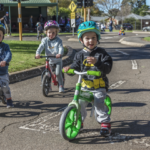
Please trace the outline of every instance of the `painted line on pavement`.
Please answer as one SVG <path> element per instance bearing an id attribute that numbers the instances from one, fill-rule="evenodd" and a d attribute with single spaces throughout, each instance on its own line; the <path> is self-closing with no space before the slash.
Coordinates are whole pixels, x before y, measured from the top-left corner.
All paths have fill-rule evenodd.
<path id="1" fill-rule="evenodd" d="M 123 52 L 116 49 L 116 51 L 121 53 L 125 55 L 130 55 L 127 53 Z"/>
<path id="2" fill-rule="evenodd" d="M 44 130 L 44 129 L 49 127 L 53 125 L 46 124 L 47 121 L 60 115 L 61 115 L 61 112 L 60 111 L 65 109 L 65 108 L 68 106 L 64 107 L 58 110 L 57 111 L 50 114 L 46 116 L 40 118 L 35 121 L 32 122 L 23 126 L 22 126 L 18 128 L 31 130 L 38 131 Z"/>
<path id="3" fill-rule="evenodd" d="M 46 116 L 39 118 L 36 120 L 20 127 L 18 128 L 23 129 L 35 131 L 43 131 L 43 133 L 46 133 L 46 131 L 58 131 L 59 129 L 58 125 L 55 123 L 51 123 L 51 121 L 50 120 L 61 115 L 62 113 L 61 111 L 65 109 L 67 107 L 69 106 L 67 106 L 65 107 L 64 107 L 58 110 L 57 111 L 50 114 Z M 111 85 L 109 90 L 108 91 L 108 92 L 120 86 L 127 81 L 123 81 L 121 80 Z"/>
<path id="4" fill-rule="evenodd" d="M 110 86 L 108 92 L 120 86 L 127 81 L 123 81 L 121 80 L 115 83 Z"/>
<path id="5" fill-rule="evenodd" d="M 112 37 L 103 37 L 100 39 L 110 39 L 114 37 Z"/>
<path id="6" fill-rule="evenodd" d="M 132 68 L 133 70 L 137 69 L 137 65 L 136 60 L 131 60 L 132 64 Z"/>

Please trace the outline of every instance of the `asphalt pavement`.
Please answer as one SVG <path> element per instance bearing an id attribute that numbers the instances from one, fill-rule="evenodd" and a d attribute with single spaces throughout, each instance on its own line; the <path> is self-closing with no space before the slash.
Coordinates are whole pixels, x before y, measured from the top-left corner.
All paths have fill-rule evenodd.
<path id="1" fill-rule="evenodd" d="M 118 35 L 117 33 L 103 33 L 100 46 L 106 49 L 113 59 L 113 68 L 110 74 L 108 75 L 110 87 L 108 93 L 112 100 L 112 113 L 111 117 L 112 133 L 111 137 L 104 138 L 99 135 L 100 125 L 96 122 L 95 118 L 90 116 L 91 105 L 89 104 L 87 108 L 88 115 L 84 123 L 84 130 L 78 135 L 74 141 L 70 142 L 66 141 L 60 136 L 58 128 L 60 116 L 63 111 L 67 106 L 68 103 L 72 101 L 74 93 L 74 88 L 78 78 L 76 75 L 72 77 L 65 75 L 65 93 L 63 94 L 58 93 L 58 88 L 53 86 L 53 92 L 49 93 L 49 97 L 42 96 L 41 84 L 41 80 L 40 76 L 32 78 L 12 84 L 10 86 L 15 107 L 11 109 L 7 109 L 3 104 L 0 104 L 0 117 L 1 121 L 0 128 L 0 138 L 1 136 L 0 146 L 2 150 L 46 150 L 77 150 L 86 149 L 90 150 L 93 149 L 97 150 L 101 149 L 110 150 L 137 150 L 150 149 L 150 108 L 149 110 L 150 103 L 149 99 L 150 95 L 150 91 L 149 68 L 150 64 L 149 60 L 150 52 L 150 47 L 137 47 L 124 45 L 119 42 L 119 40 L 124 37 Z M 73 37 L 59 36 L 63 40 L 63 44 L 69 46 L 78 51 L 82 49 L 82 44 L 76 41 L 69 41 L 67 40 Z M 126 37 L 143 36 L 145 35 L 138 35 L 131 33 L 126 33 Z"/>

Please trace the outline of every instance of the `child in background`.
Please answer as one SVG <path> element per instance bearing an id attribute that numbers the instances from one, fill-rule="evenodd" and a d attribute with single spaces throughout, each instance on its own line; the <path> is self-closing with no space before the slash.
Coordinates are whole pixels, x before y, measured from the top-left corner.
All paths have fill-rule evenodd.
<path id="1" fill-rule="evenodd" d="M 64 92 L 63 82 L 62 71 L 62 60 L 61 55 L 62 57 L 64 53 L 64 49 L 62 44 L 62 40 L 57 36 L 59 31 L 59 25 L 56 21 L 50 20 L 46 22 L 44 26 L 45 34 L 46 32 L 47 37 L 43 38 L 40 45 L 39 46 L 36 52 L 36 58 L 39 59 L 40 57 L 41 52 L 45 49 L 45 55 L 47 56 L 52 55 L 56 55 L 56 58 L 50 58 L 49 60 L 49 64 L 56 64 L 56 76 L 58 80 L 59 86 L 59 92 Z M 50 88 L 51 90 L 51 87 Z"/>
<path id="2" fill-rule="evenodd" d="M 6 97 L 7 103 L 7 108 L 14 107 L 11 96 L 11 92 L 9 86 L 9 81 L 8 68 L 9 67 L 5 64 L 8 63 L 11 61 L 12 55 L 9 47 L 8 44 L 3 43 L 2 41 L 4 38 L 5 30 L 2 23 L 1 25 L 0 23 L 0 86 L 3 92 L 5 97 Z"/>
<path id="3" fill-rule="evenodd" d="M 125 35 L 125 33 L 122 25 L 121 27 L 118 35 Z"/>
<path id="4" fill-rule="evenodd" d="M 39 40 L 39 36 L 41 36 L 41 41 L 42 39 L 42 37 L 43 29 L 40 22 L 38 22 L 37 25 L 37 40 Z"/>

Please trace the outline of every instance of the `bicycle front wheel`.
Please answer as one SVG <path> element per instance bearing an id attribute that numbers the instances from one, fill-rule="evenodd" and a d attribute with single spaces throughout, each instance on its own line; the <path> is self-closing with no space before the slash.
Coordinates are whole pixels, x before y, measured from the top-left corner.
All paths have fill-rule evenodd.
<path id="1" fill-rule="evenodd" d="M 42 81 L 42 92 L 45 97 L 47 97 L 50 90 L 51 80 L 51 78 L 45 74 Z"/>
<path id="2" fill-rule="evenodd" d="M 59 130 L 62 137 L 66 140 L 70 141 L 74 139 L 75 139 L 79 132 L 81 127 L 81 112 L 79 115 L 76 126 L 75 123 L 75 121 L 77 113 L 77 111 L 76 107 L 72 106 L 68 106 L 70 107 L 67 107 L 63 113 L 62 113 L 59 124 Z"/>

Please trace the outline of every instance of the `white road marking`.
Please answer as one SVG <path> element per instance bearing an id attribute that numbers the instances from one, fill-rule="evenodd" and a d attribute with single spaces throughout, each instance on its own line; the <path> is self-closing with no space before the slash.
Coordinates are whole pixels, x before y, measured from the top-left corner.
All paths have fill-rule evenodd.
<path id="1" fill-rule="evenodd" d="M 45 134 L 46 132 L 47 131 L 57 131 L 57 133 L 59 129 L 59 125 L 55 123 L 52 123 L 50 120 L 61 115 L 62 114 L 61 110 L 63 110 L 67 107 L 69 107 L 67 106 L 65 107 L 64 107 L 60 109 L 55 112 L 49 114 L 49 115 L 39 118 L 36 120 L 20 127 L 18 128 L 29 130 L 36 131 L 40 131 L 42 130 Z M 119 81 L 111 85 L 109 90 L 107 91 L 110 91 L 120 86 L 127 81 L 121 81 L 123 80 Z"/>
<path id="2" fill-rule="evenodd" d="M 114 37 L 112 37 L 103 37 L 100 39 L 110 39 Z"/>
<path id="3" fill-rule="evenodd" d="M 125 55 L 130 55 L 126 53 L 118 50 L 116 48 L 116 51 L 121 53 Z"/>
<path id="4" fill-rule="evenodd" d="M 36 131 L 47 130 L 45 131 L 49 130 L 52 131 L 56 130 L 56 128 L 53 124 L 49 124 L 49 122 L 46 122 L 53 118 L 57 117 L 57 116 L 61 115 L 61 112 L 59 112 L 67 107 L 68 106 L 64 107 L 55 112 L 48 115 L 40 118 L 35 121 L 32 122 L 23 126 L 22 126 L 18 128 L 32 130 Z"/>
<path id="5" fill-rule="evenodd" d="M 119 81 L 115 83 L 110 86 L 108 92 L 118 87 L 127 81 L 121 81 L 123 80 Z"/>
<path id="6" fill-rule="evenodd" d="M 132 64 L 132 69 L 137 69 L 137 65 L 136 60 L 131 60 Z"/>

